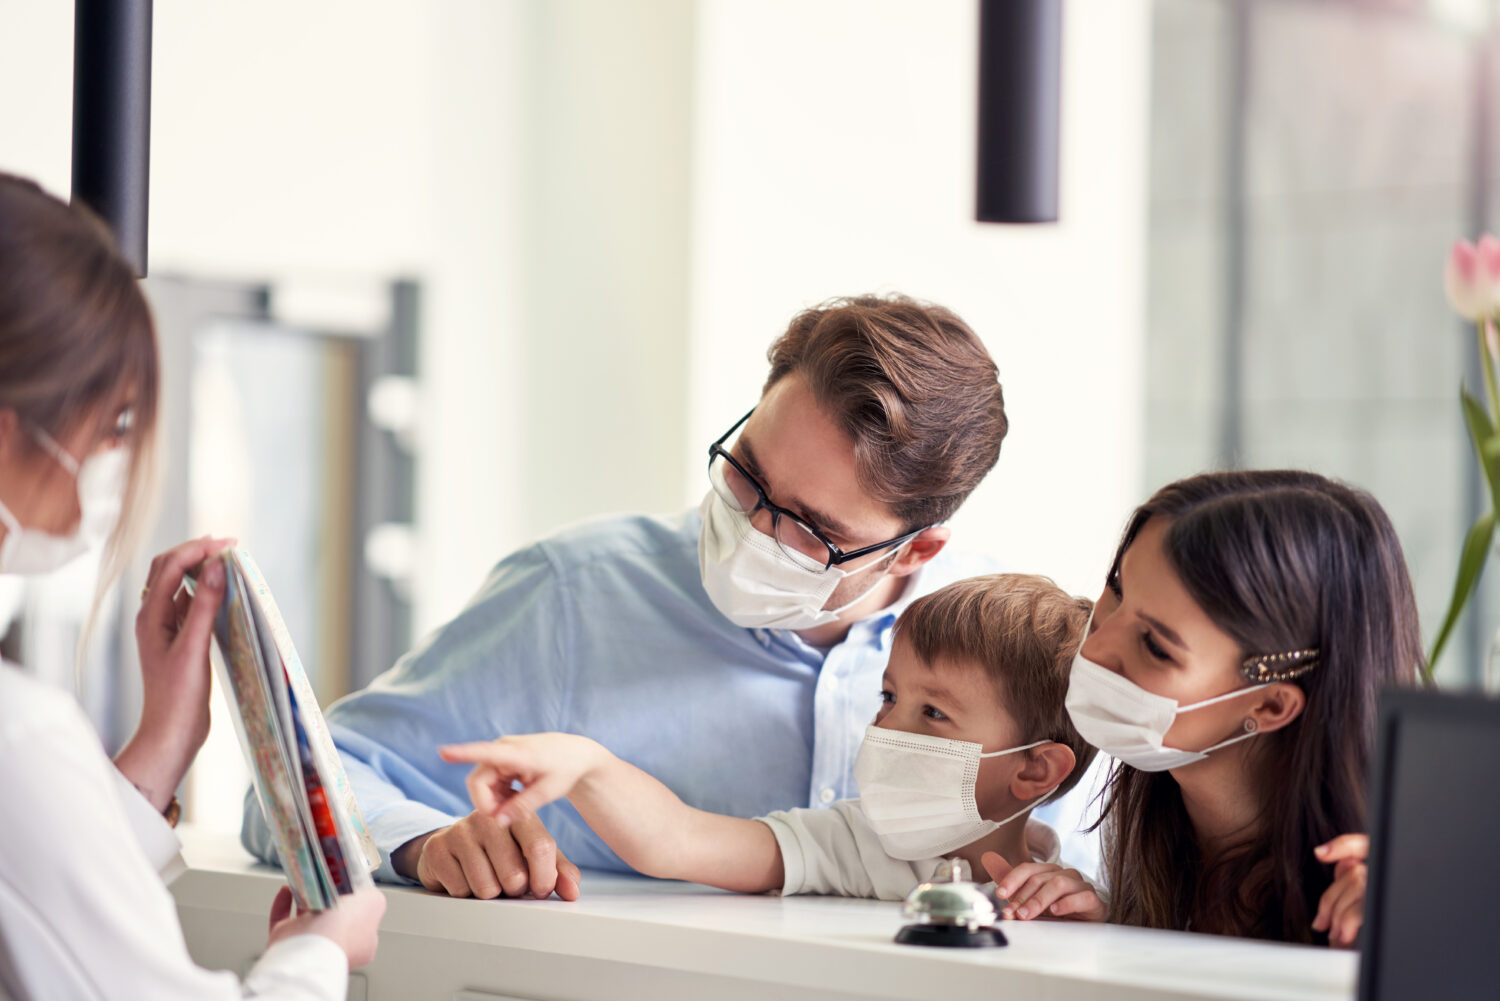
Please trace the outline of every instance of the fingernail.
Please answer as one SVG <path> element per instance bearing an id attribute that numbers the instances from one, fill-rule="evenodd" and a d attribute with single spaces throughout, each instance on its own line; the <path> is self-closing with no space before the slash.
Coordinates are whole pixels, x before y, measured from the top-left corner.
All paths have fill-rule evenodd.
<path id="1" fill-rule="evenodd" d="M 222 563 L 215 561 L 209 565 L 204 575 L 206 583 L 211 587 L 216 588 L 223 585 L 224 581 L 224 569 Z"/>
<path id="2" fill-rule="evenodd" d="M 1314 850 L 1316 855 L 1322 856 L 1326 854 L 1328 849 L 1326 845 L 1317 845 Z"/>

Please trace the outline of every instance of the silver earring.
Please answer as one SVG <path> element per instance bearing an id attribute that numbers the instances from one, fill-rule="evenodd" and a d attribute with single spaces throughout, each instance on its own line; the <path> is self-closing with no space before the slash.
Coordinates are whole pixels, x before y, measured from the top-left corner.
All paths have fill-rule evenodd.
<path id="1" fill-rule="evenodd" d="M 1254 719 L 1250 718 L 1246 718 L 1243 722 L 1243 730 L 1247 733 L 1253 733 L 1257 731 L 1258 727 Z"/>

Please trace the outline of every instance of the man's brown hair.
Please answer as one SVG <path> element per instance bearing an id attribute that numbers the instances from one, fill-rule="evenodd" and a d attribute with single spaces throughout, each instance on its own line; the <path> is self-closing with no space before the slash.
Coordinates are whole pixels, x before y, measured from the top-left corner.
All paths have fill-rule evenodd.
<path id="1" fill-rule="evenodd" d="M 799 314 L 768 352 L 771 366 L 765 389 L 794 372 L 801 373 L 818 401 L 855 443 L 855 461 L 862 487 L 892 510 L 910 531 L 946 521 L 995 464 L 1008 427 L 997 368 L 979 338 L 957 315 L 942 307 L 901 296 L 862 296 L 831 300 Z"/>
<path id="2" fill-rule="evenodd" d="M 1019 729 L 1020 744 L 1050 740 L 1070 747 L 1077 761 L 1073 770 L 1043 802 L 1054 801 L 1076 785 L 1097 751 L 1078 734 L 1064 706 L 1072 662 L 1083 639 L 1092 601 L 1069 595 L 1045 576 L 998 573 L 961 580 L 912 602 L 896 625 L 897 637 L 910 644 L 917 658 L 927 665 L 969 663 L 981 665 L 997 688 L 1001 700 Z"/>

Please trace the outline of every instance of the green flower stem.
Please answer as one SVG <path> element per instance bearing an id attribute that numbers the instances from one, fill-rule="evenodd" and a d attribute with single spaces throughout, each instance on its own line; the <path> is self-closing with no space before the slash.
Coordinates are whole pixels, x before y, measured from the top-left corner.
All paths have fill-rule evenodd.
<path id="1" fill-rule="evenodd" d="M 1495 369 L 1495 360 L 1489 348 L 1485 330 L 1490 318 L 1478 320 L 1476 325 L 1479 351 L 1482 364 L 1481 366 L 1488 400 L 1492 425 L 1500 428 L 1500 391 L 1497 391 L 1497 381 Z"/>

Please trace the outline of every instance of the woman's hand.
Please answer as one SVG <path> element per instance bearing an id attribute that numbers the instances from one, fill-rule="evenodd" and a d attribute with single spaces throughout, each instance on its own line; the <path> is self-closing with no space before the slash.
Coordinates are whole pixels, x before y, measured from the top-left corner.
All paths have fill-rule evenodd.
<path id="1" fill-rule="evenodd" d="M 1362 834 L 1345 834 L 1315 848 L 1314 852 L 1320 862 L 1335 864 L 1333 882 L 1320 898 L 1318 911 L 1312 923 L 1312 930 L 1328 933 L 1330 946 L 1353 947 L 1363 923 L 1363 907 L 1368 876 L 1369 838 Z"/>
<path id="2" fill-rule="evenodd" d="M 350 970 L 374 960 L 378 945 L 378 928 L 386 907 L 385 896 L 376 888 L 367 888 L 338 898 L 335 907 L 325 911 L 292 916 L 293 900 L 290 888 L 282 886 L 271 908 L 268 946 L 295 935 L 314 934 L 330 939 L 346 954 Z"/>
<path id="3" fill-rule="evenodd" d="M 231 546 L 234 541 L 205 538 L 184 543 L 158 556 L 151 564 L 142 604 L 136 620 L 136 635 L 143 678 L 143 710 L 135 735 L 115 759 L 118 769 L 159 809 L 165 809 L 209 731 L 209 698 L 211 688 L 208 653 L 214 618 L 226 589 L 223 562 L 212 560 L 199 577 L 195 597 L 178 594 L 185 573 Z"/>
<path id="4" fill-rule="evenodd" d="M 476 812 L 493 818 L 503 826 L 556 800 L 564 797 L 598 765 L 609 758 L 609 752 L 593 740 L 578 735 L 558 733 L 543 733 L 520 736 L 503 737 L 491 742 L 475 742 L 441 746 L 438 753 L 446 762 L 475 764 L 466 781 Z M 520 782 L 523 787 L 519 792 L 512 787 L 512 782 Z"/>
<path id="5" fill-rule="evenodd" d="M 1053 864 L 1028 862 L 1012 867 L 999 853 L 987 852 L 981 858 L 981 863 L 996 884 L 995 897 L 1008 902 L 1001 912 L 1003 918 L 1026 920 L 1041 917 L 1051 917 L 1100 922 L 1105 919 L 1106 909 L 1094 888 L 1078 871 Z"/>

